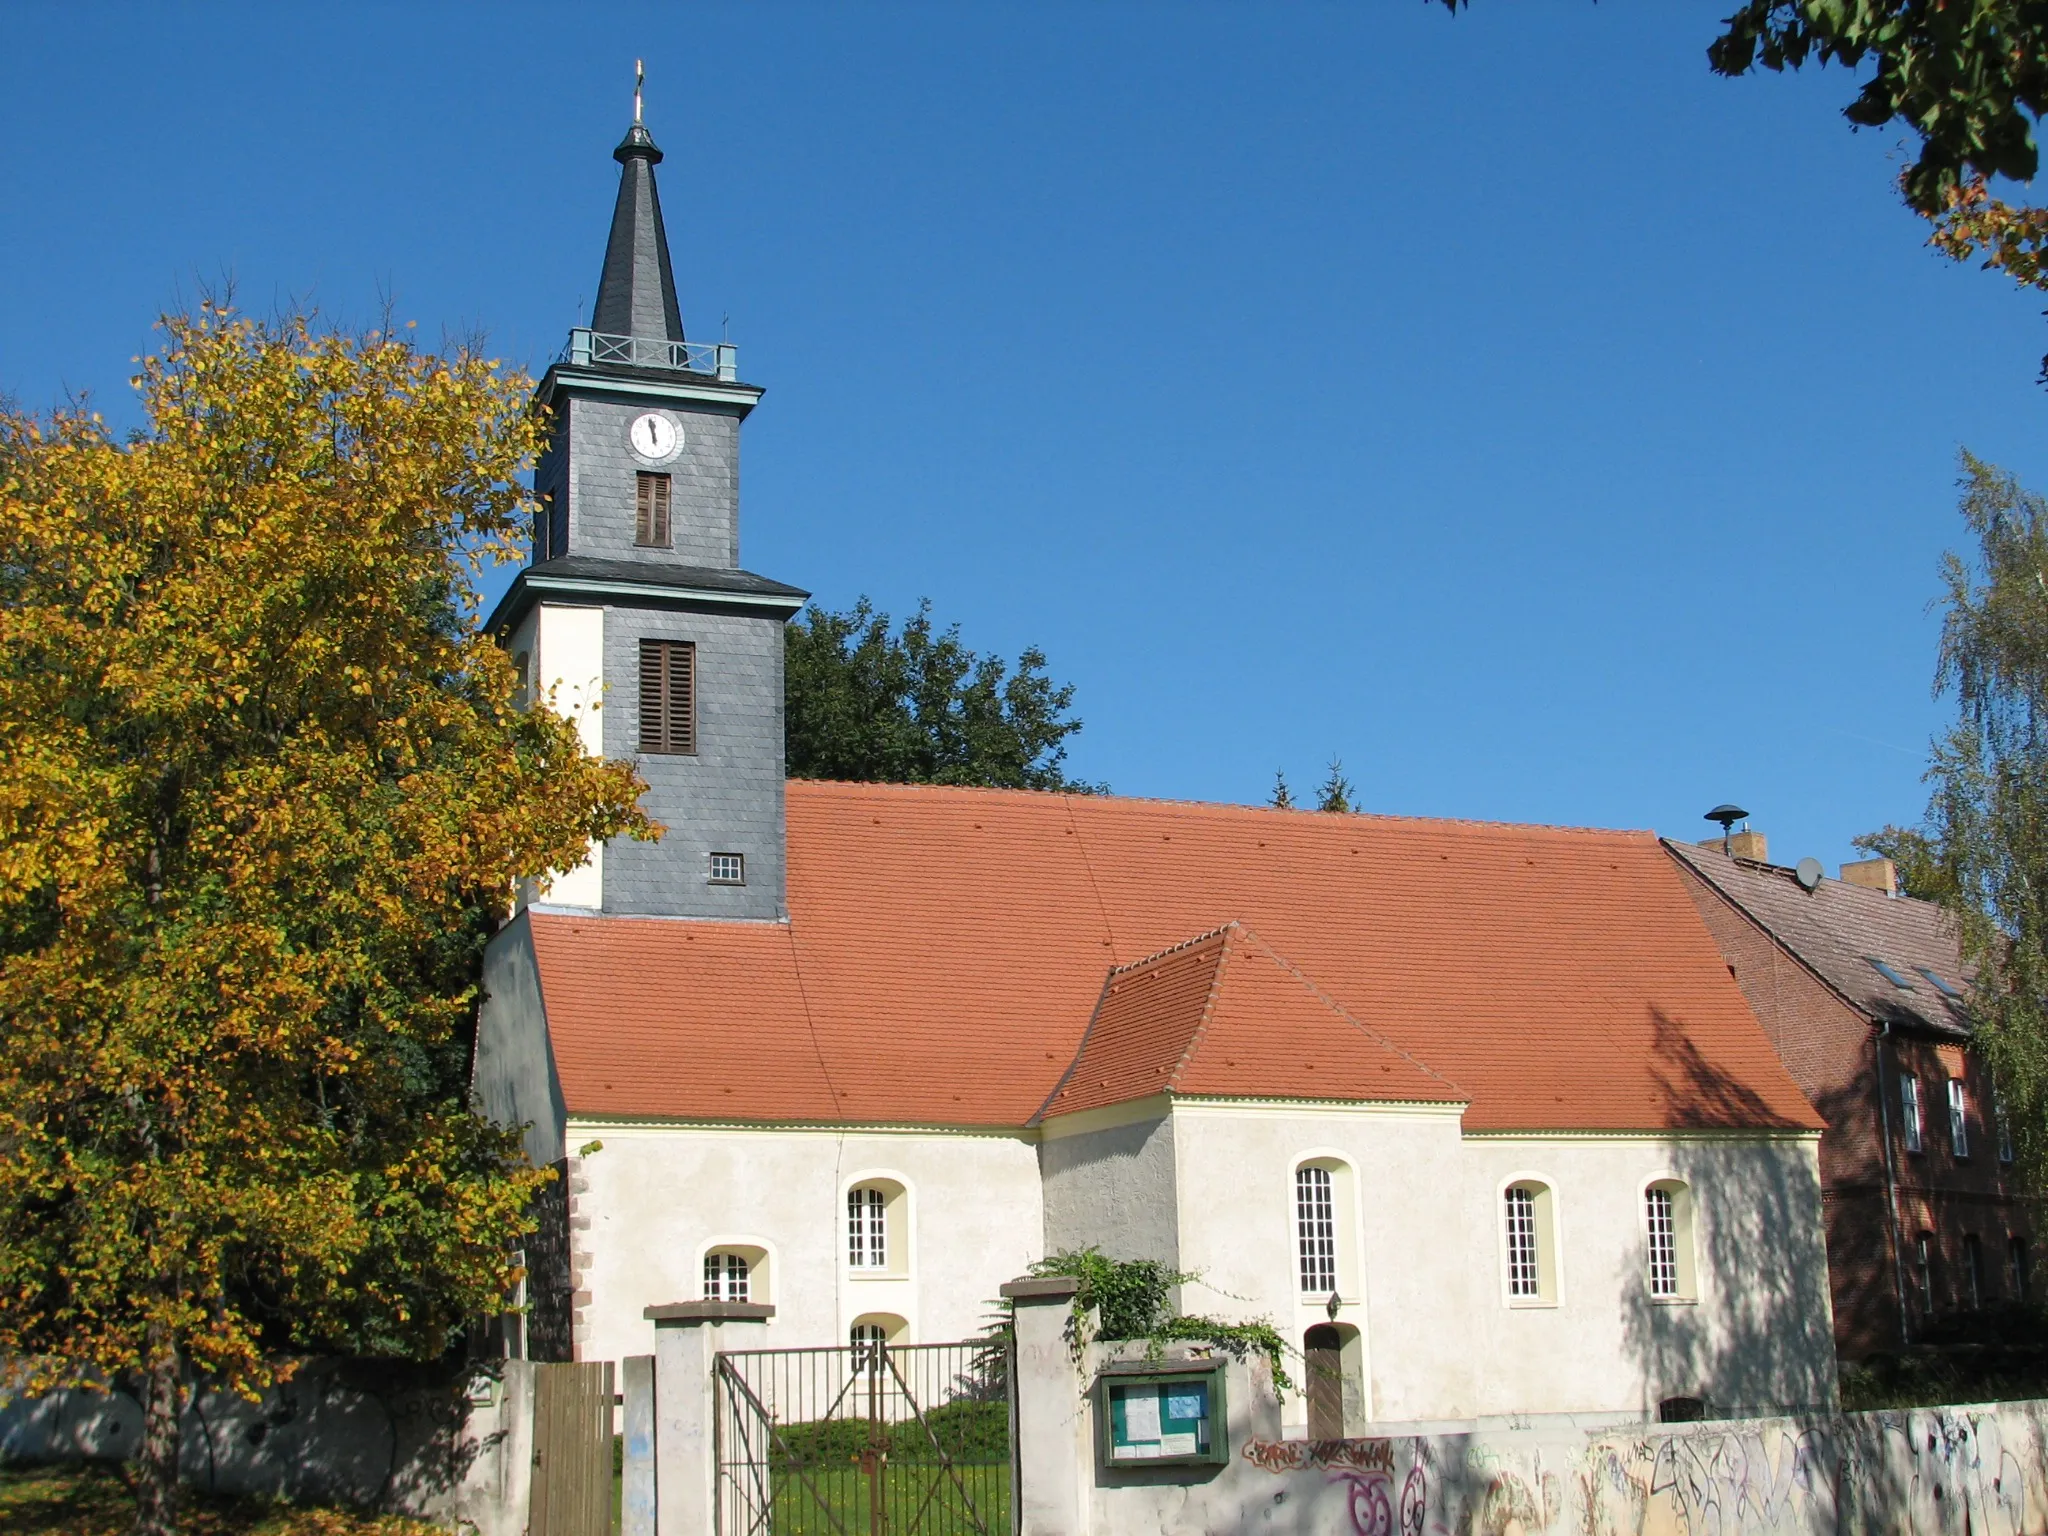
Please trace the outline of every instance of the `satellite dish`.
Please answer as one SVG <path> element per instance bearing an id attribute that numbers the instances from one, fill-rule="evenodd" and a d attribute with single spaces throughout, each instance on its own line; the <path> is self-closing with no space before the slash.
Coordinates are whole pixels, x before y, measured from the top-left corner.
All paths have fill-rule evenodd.
<path id="1" fill-rule="evenodd" d="M 1809 856 L 1799 860 L 1794 871 L 1796 880 L 1806 890 L 1810 892 L 1816 890 L 1823 878 L 1824 870 L 1819 860 Z"/>

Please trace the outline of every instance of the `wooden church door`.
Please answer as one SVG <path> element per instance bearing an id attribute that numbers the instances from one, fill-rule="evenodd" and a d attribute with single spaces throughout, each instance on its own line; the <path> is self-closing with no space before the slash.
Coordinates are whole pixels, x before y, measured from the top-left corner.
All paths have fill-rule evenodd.
<path id="1" fill-rule="evenodd" d="M 1304 1337 L 1308 1415 L 1308 1435 L 1311 1440 L 1336 1440 L 1344 1437 L 1342 1339 L 1335 1326 L 1318 1325 L 1308 1329 Z"/>

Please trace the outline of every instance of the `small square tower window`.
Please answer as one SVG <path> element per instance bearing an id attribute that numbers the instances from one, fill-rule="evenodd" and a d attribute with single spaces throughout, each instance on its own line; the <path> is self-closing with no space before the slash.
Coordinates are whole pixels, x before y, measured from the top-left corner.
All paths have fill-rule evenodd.
<path id="1" fill-rule="evenodd" d="M 636 519 L 636 546 L 666 548 L 671 545 L 670 526 L 671 479 L 667 474 L 639 472 L 637 476 Z"/>
<path id="2" fill-rule="evenodd" d="M 741 853 L 723 852 L 714 852 L 709 855 L 709 882 L 715 884 L 741 885 L 745 883 L 744 874 L 744 857 Z"/>

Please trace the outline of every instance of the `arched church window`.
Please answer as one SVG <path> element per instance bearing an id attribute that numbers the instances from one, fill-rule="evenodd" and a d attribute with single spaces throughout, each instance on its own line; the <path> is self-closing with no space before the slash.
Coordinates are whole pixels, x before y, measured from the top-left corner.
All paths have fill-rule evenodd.
<path id="1" fill-rule="evenodd" d="M 1556 1304 L 1557 1296 L 1557 1263 L 1552 1189 L 1546 1183 L 1525 1179 L 1509 1184 L 1503 1192 L 1503 1243 L 1507 1300 L 1512 1305 L 1535 1306 Z"/>
<path id="2" fill-rule="evenodd" d="M 713 1251 L 704 1256 L 704 1299 L 745 1303 L 750 1300 L 750 1267 L 747 1258 L 735 1251 Z"/>
<path id="3" fill-rule="evenodd" d="M 888 1253 L 885 1192 L 878 1187 L 866 1186 L 850 1190 L 848 1196 L 848 1263 L 857 1268 L 883 1269 L 887 1267 Z"/>
<path id="4" fill-rule="evenodd" d="M 1650 1295 L 1657 1300 L 1693 1300 L 1697 1295 L 1695 1276 L 1692 1191 L 1684 1181 L 1662 1178 L 1648 1185 L 1644 1193 L 1644 1209 L 1647 1244 L 1647 1277 Z"/>
<path id="5" fill-rule="evenodd" d="M 1331 1171 L 1326 1167 L 1310 1164 L 1296 1169 L 1296 1214 L 1299 1287 L 1305 1295 L 1326 1295 L 1337 1289 L 1336 1224 Z"/>

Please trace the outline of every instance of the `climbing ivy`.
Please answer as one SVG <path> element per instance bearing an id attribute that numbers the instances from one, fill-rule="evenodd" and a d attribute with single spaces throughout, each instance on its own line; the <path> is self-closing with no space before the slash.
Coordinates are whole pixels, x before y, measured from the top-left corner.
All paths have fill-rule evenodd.
<path id="1" fill-rule="evenodd" d="M 1283 1399 L 1294 1384 L 1284 1364 L 1289 1345 L 1266 1317 L 1235 1323 L 1174 1310 L 1174 1288 L 1200 1280 L 1200 1272 L 1175 1270 L 1151 1259 L 1120 1260 L 1109 1257 L 1093 1245 L 1077 1251 L 1062 1251 L 1031 1265 L 1035 1277 L 1067 1276 L 1079 1281 L 1065 1333 L 1077 1356 L 1090 1340 L 1088 1314 L 1097 1314 L 1093 1337 L 1106 1341 L 1145 1341 L 1150 1359 L 1161 1358 L 1166 1344 L 1174 1342 L 1207 1343 L 1240 1361 L 1255 1352 L 1267 1361 L 1276 1391 Z M 1008 1331 L 1010 1304 L 1005 1301 L 999 1329 Z"/>

